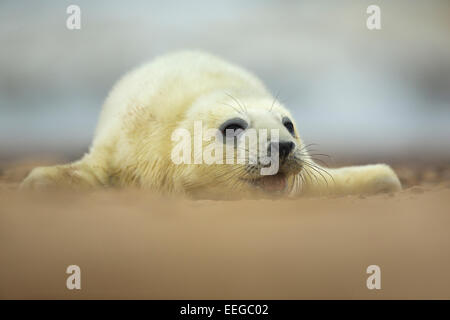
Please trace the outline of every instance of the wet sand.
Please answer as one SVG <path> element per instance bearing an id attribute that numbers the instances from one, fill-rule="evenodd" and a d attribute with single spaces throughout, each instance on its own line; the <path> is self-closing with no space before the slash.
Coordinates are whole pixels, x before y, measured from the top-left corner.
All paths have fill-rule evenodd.
<path id="1" fill-rule="evenodd" d="M 450 169 L 444 165 L 431 166 L 408 164 L 394 166 L 406 188 L 403 192 L 393 194 L 286 200 L 230 201 L 196 201 L 156 197 L 138 190 L 103 190 L 87 193 L 58 192 L 25 193 L 16 191 L 17 184 L 35 163 L 29 162 L 16 162 L 0 166 L 0 298 L 56 298 L 223 299 L 301 299 L 306 298 L 379 299 L 450 298 Z M 66 267 L 73 264 L 80 266 L 82 289 L 70 291 L 66 287 Z M 366 267 L 374 264 L 381 267 L 381 290 L 369 290 L 366 286 Z"/>

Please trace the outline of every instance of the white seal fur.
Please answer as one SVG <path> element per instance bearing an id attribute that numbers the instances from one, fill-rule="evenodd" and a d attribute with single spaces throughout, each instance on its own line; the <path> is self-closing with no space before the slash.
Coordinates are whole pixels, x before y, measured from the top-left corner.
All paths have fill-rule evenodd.
<path id="1" fill-rule="evenodd" d="M 214 198 L 258 195 L 287 194 L 292 196 L 306 194 L 366 194 L 401 190 L 399 179 L 388 165 L 381 164 L 333 169 L 324 168 L 312 160 L 298 132 L 298 128 L 288 110 L 272 96 L 258 78 L 247 71 L 207 53 L 192 51 L 183 51 L 165 55 L 128 73 L 112 89 L 104 104 L 93 142 L 89 152 L 80 160 L 70 164 L 35 168 L 21 184 L 26 188 L 55 187 L 68 187 L 78 189 L 89 187 L 134 187 L 145 188 L 163 194 L 182 194 L 194 197 Z M 285 142 L 291 147 L 281 165 L 279 172 L 273 176 L 261 176 L 244 164 L 225 165 L 187 164 L 175 165 L 171 159 L 172 142 L 171 135 L 178 128 L 184 128 L 192 132 L 194 120 L 202 120 L 203 124 L 211 128 L 218 128 L 231 119 L 241 119 L 251 129 L 280 129 L 280 142 Z M 292 128 L 286 125 L 286 119 L 292 123 Z"/>

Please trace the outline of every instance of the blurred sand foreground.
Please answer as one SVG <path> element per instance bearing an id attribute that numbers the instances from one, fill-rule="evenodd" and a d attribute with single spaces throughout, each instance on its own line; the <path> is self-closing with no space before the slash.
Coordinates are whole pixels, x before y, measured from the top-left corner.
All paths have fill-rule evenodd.
<path id="1" fill-rule="evenodd" d="M 103 190 L 90 193 L 20 193 L 14 189 L 30 165 L 3 168 L 0 178 L 0 298 L 116 298 L 175 299 L 241 299 L 366 298 L 375 299 L 408 298 L 450 298 L 450 184 L 446 170 L 417 173 L 408 167 L 396 168 L 407 188 L 399 194 L 321 199 L 237 201 L 233 202 L 209 201 L 195 201 L 157 198 L 142 192 L 130 190 Z M 81 290 L 69 291 L 66 287 L 66 267 L 73 264 L 81 267 Z M 373 263 L 381 267 L 381 290 L 368 290 L 366 286 L 366 268 Z M 412 176 L 421 178 L 414 182 Z"/>

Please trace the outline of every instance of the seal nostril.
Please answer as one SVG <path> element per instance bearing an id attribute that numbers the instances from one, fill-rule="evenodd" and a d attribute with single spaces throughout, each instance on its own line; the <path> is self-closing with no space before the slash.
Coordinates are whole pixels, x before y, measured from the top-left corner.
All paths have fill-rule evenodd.
<path id="1" fill-rule="evenodd" d="M 294 143 L 289 141 L 290 142 L 283 142 L 275 143 L 271 143 L 269 147 L 269 154 L 271 151 L 273 147 L 273 151 L 274 150 L 278 149 L 280 159 L 284 159 L 291 153 L 295 146 L 295 144 Z"/>
<path id="2" fill-rule="evenodd" d="M 293 150 L 294 144 L 293 142 L 280 142 L 279 145 L 280 158 L 283 159 L 285 159 L 291 152 Z"/>

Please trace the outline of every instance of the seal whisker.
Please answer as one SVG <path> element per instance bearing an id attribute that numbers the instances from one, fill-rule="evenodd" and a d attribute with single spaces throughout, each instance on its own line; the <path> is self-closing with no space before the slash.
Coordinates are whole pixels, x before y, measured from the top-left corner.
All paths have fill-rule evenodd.
<path id="1" fill-rule="evenodd" d="M 318 166 L 317 166 L 305 161 L 304 163 L 321 176 L 328 186 L 328 181 L 325 177 L 321 172 L 321 171 L 325 173 L 330 177 L 333 182 L 335 182 L 334 179 L 330 173 L 324 169 Z"/>
<path id="2" fill-rule="evenodd" d="M 248 113 L 248 111 L 246 107 L 244 106 L 246 105 L 242 105 L 239 100 L 230 94 L 228 93 L 226 93 L 229 97 L 235 101 L 243 110 L 247 115 Z"/>
<path id="3" fill-rule="evenodd" d="M 233 106 L 227 103 L 223 102 L 222 103 L 222 104 L 230 107 L 236 111 L 237 112 L 241 114 L 242 115 L 246 115 L 240 110 L 239 110 Z"/>
<path id="4" fill-rule="evenodd" d="M 269 110 L 269 112 L 272 112 L 272 110 L 277 99 L 278 99 L 280 92 L 280 91 L 279 89 L 275 97 Z"/>

